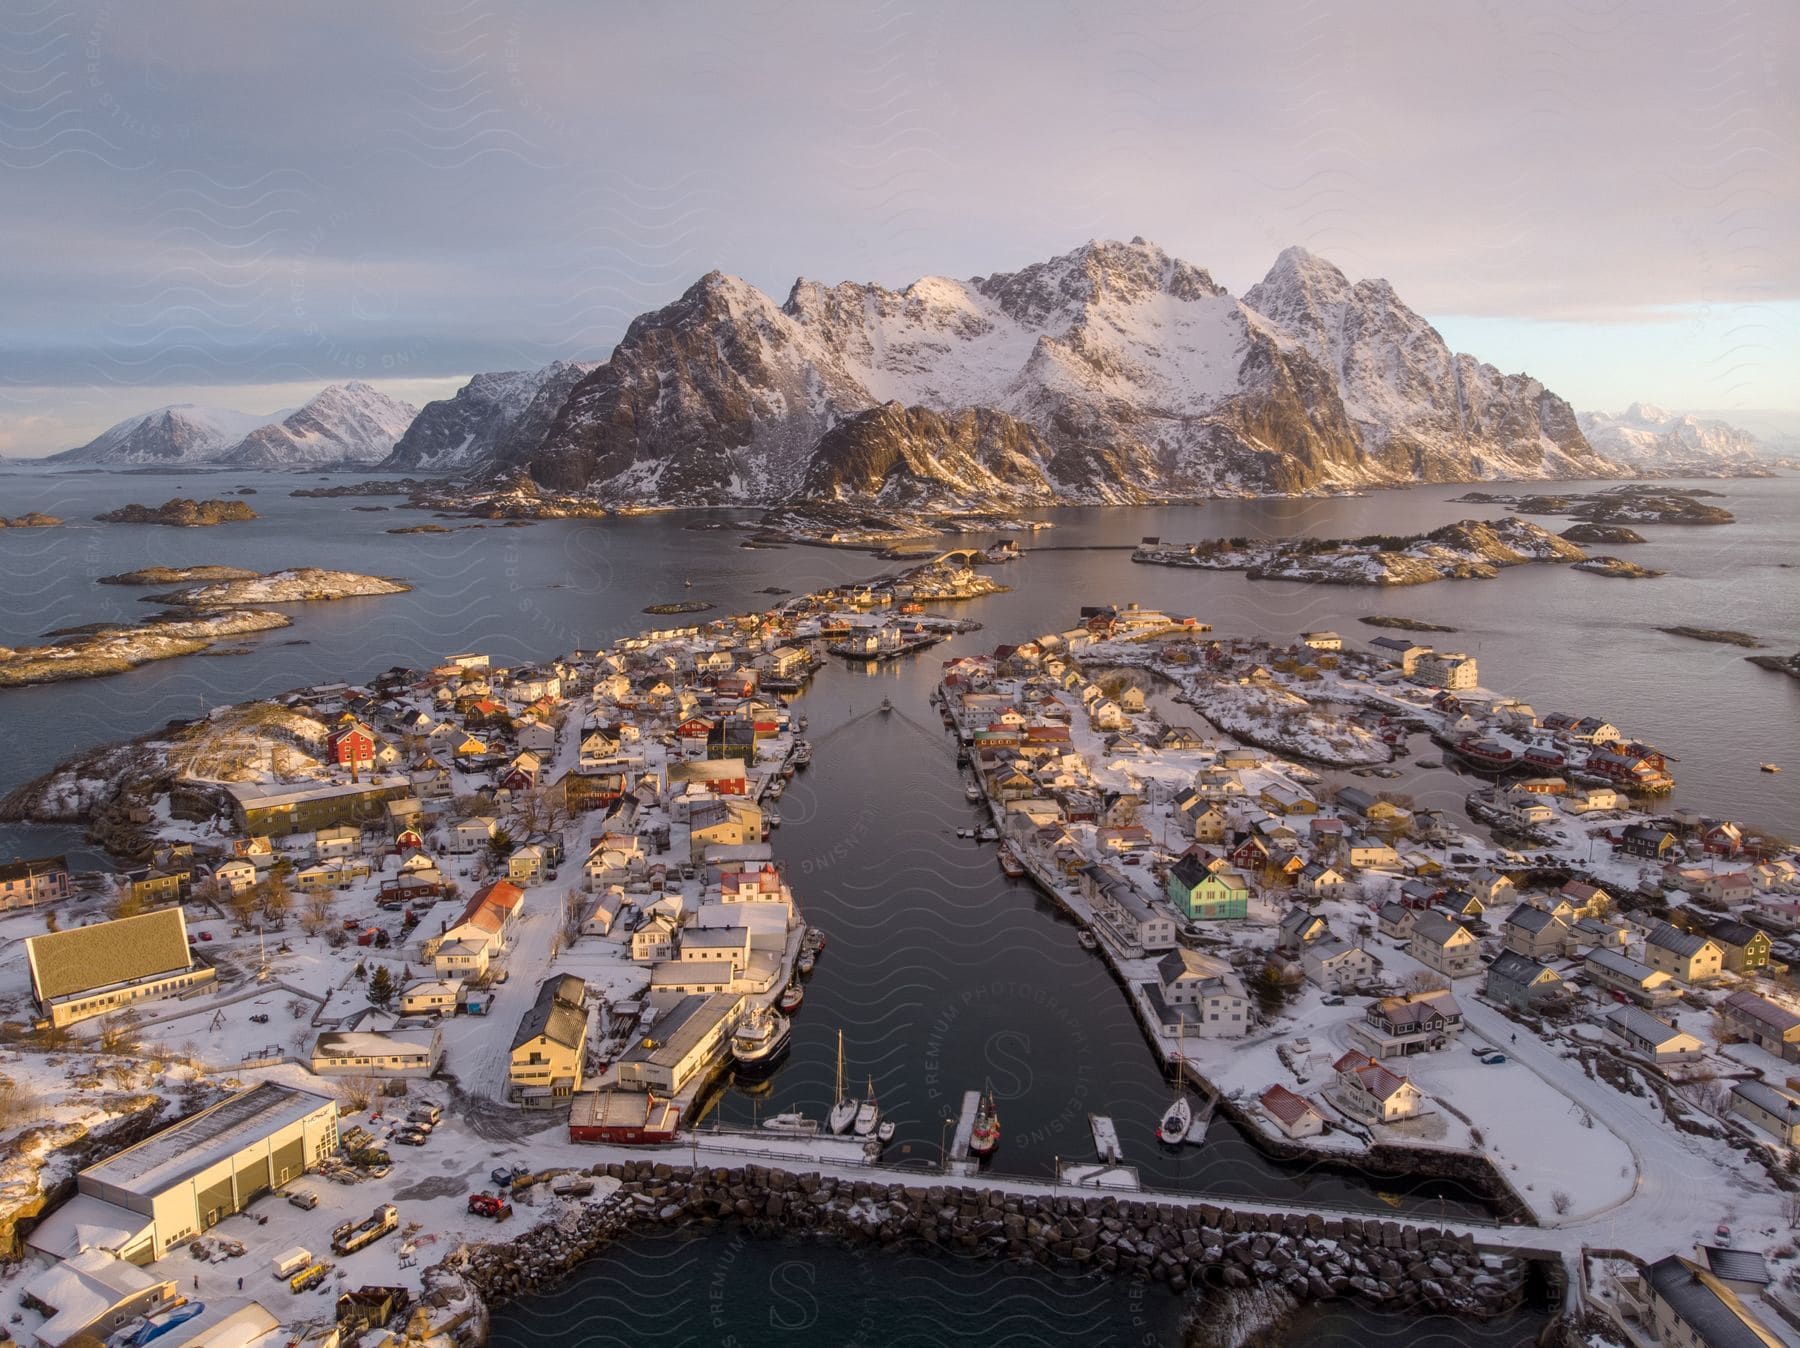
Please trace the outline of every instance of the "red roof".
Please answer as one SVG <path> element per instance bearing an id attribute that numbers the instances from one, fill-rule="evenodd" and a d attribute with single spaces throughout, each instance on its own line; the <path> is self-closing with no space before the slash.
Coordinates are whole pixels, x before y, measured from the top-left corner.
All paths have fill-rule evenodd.
<path id="1" fill-rule="evenodd" d="M 1310 1102 L 1282 1085 L 1277 1084 L 1270 1087 L 1259 1099 L 1264 1109 L 1283 1123 L 1292 1126 L 1309 1114 L 1318 1113 Z"/>
<path id="2" fill-rule="evenodd" d="M 497 932 L 504 924 L 506 917 L 522 902 L 523 890 L 507 881 L 494 881 L 476 892 L 470 899 L 456 925 L 471 923 L 491 932 Z"/>

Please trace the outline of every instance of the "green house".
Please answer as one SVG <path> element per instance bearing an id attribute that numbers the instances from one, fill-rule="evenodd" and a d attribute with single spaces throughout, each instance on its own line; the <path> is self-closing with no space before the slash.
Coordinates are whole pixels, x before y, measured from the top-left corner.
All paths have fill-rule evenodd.
<path id="1" fill-rule="evenodd" d="M 1217 921 L 1247 918 L 1250 886 L 1240 873 L 1230 869 L 1208 870 L 1196 857 L 1185 855 L 1169 870 L 1165 888 L 1170 901 L 1181 914 L 1191 921 Z"/>

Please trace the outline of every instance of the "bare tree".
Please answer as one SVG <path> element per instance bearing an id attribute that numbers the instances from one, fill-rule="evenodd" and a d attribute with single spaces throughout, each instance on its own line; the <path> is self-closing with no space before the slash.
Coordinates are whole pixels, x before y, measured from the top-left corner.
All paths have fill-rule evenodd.
<path id="1" fill-rule="evenodd" d="M 330 923 L 335 898 L 329 890 L 314 890 L 307 895 L 301 920 L 302 929 L 310 936 L 319 934 Z"/>
<path id="2" fill-rule="evenodd" d="M 1787 1191 L 1782 1194 L 1782 1216 L 1791 1229 L 1800 1227 L 1800 1192 L 1794 1191 Z"/>

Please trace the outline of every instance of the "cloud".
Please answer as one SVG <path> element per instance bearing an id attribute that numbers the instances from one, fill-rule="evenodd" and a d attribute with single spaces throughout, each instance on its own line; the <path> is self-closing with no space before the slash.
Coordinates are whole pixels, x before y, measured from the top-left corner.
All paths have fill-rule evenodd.
<path id="1" fill-rule="evenodd" d="M 0 281 L 13 301 L 0 321 L 0 398 L 17 407 L 29 387 L 157 389 L 182 384 L 447 376 L 608 352 L 628 321 L 718 265 L 780 296 L 796 275 L 904 283 L 924 273 L 969 275 L 1013 268 L 1096 236 L 1148 236 L 1242 292 L 1285 244 L 1301 242 L 1357 275 L 1383 275 L 1427 315 L 1605 324 L 1707 308 L 1800 301 L 1799 198 L 1785 73 L 1800 55 L 1800 12 L 1777 0 L 1703 13 L 1625 3 L 1589 13 L 1556 3 L 1231 6 L 1152 0 L 1102 7 L 1025 4 L 870 6 L 349 4 L 285 7 L 54 0 L 33 33 L 1 34 L 0 94 L 21 111 L 0 128 Z M 1594 359 L 1571 342 L 1530 366 L 1557 387 L 1580 387 Z M 1755 402 L 1793 401 L 1772 360 Z"/>

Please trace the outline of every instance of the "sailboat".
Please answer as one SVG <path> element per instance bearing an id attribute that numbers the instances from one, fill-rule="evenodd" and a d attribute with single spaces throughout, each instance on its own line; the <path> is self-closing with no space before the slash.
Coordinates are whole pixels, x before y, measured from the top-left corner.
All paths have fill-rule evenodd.
<path id="1" fill-rule="evenodd" d="M 853 1126 L 856 1136 L 867 1137 L 874 1133 L 879 1125 L 880 1113 L 873 1087 L 872 1076 L 868 1080 L 866 1095 L 856 1110 Z"/>
<path id="2" fill-rule="evenodd" d="M 1166 1145 L 1178 1146 L 1185 1142 L 1193 1121 L 1192 1105 L 1185 1094 L 1185 1083 L 1183 1041 L 1185 1016 L 1178 1025 L 1178 1047 L 1175 1098 L 1162 1117 L 1157 1130 L 1159 1140 Z"/>
<path id="3" fill-rule="evenodd" d="M 858 1113 L 857 1102 L 845 1095 L 843 1075 L 843 1038 L 841 1028 L 838 1037 L 838 1052 L 834 1103 L 830 1110 L 828 1120 L 830 1131 L 835 1134 L 843 1134 L 852 1126 Z"/>
<path id="4" fill-rule="evenodd" d="M 977 1110 L 968 1146 L 971 1153 L 977 1156 L 991 1155 L 999 1143 L 1001 1132 L 996 1103 L 990 1086 L 985 1089 Z"/>

